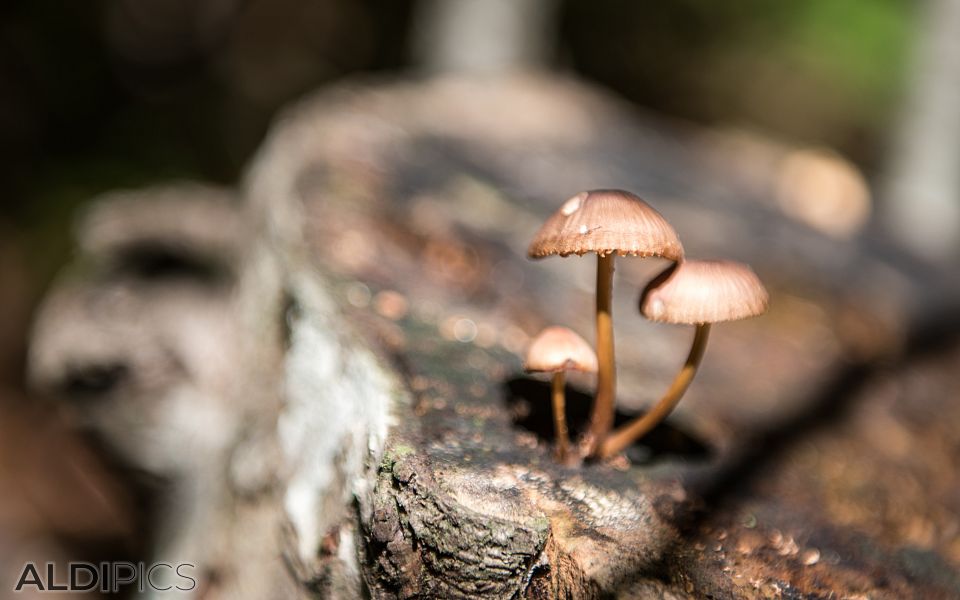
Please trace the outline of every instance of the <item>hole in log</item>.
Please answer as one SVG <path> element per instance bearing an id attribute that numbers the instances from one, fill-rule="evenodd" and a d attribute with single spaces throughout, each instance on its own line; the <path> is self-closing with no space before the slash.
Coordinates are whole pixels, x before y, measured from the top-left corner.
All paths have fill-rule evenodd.
<path id="1" fill-rule="evenodd" d="M 281 342 L 284 349 L 289 349 L 292 343 L 293 323 L 300 317 L 302 310 L 300 305 L 293 293 L 289 290 L 285 290 L 283 295 L 280 316 L 280 322 Z"/>
<path id="2" fill-rule="evenodd" d="M 95 364 L 74 367 L 68 370 L 61 385 L 62 390 L 67 396 L 86 397 L 102 396 L 109 393 L 119 386 L 129 375 L 129 368 L 123 363 L 106 363 L 104 364 Z"/>
<path id="3" fill-rule="evenodd" d="M 546 444 L 553 444 L 554 430 L 550 399 L 550 382 L 517 375 L 504 383 L 504 395 L 515 425 L 534 433 Z M 695 436 L 674 425 L 668 419 L 659 424 L 646 436 L 627 449 L 626 454 L 632 462 L 640 464 L 670 457 L 681 457 L 688 460 L 705 460 L 711 457 L 712 449 Z M 591 394 L 567 384 L 566 393 L 567 420 L 571 438 L 576 439 L 587 429 L 593 398 Z M 616 412 L 615 428 L 625 424 L 638 415 Z"/>
<path id="4" fill-rule="evenodd" d="M 129 245 L 117 251 L 112 260 L 113 271 L 120 275 L 125 275 L 148 281 L 177 279 L 194 281 L 213 286 L 227 283 L 231 277 L 230 269 L 215 257 L 202 255 L 195 249 L 168 242 L 152 241 L 144 241 L 139 243 Z"/>

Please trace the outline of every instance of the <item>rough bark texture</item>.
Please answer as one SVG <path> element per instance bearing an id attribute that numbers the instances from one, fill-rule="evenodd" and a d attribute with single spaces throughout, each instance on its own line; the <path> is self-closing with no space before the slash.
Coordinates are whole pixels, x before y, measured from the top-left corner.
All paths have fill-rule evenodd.
<path id="1" fill-rule="evenodd" d="M 82 388 L 112 402 L 93 428 L 122 442 L 130 423 L 145 422 L 146 432 L 178 432 L 174 409 L 186 386 L 196 392 L 182 422 L 192 423 L 201 408 L 211 416 L 167 445 L 116 446 L 123 458 L 189 496 L 203 511 L 176 540 L 210 566 L 209 597 L 254 598 L 304 596 L 398 598 L 953 597 L 960 592 L 956 478 L 955 382 L 938 365 L 950 361 L 952 326 L 912 329 L 911 310 L 934 293 L 943 297 L 956 285 L 896 256 L 874 254 L 874 241 L 839 243 L 788 219 L 769 201 L 776 148 L 745 166 L 725 139 L 657 126 L 627 114 L 617 103 L 575 83 L 544 78 L 445 80 L 345 87 L 309 98 L 278 121 L 244 181 L 232 278 L 215 311 L 158 295 L 206 287 L 204 276 L 130 284 L 129 271 L 88 270 L 79 291 L 66 282 L 53 293 L 37 324 L 33 363 L 36 383 L 75 394 L 70 373 L 81 373 Z M 575 191 L 600 186 L 636 190 L 673 222 L 692 256 L 726 256 L 751 262 L 773 291 L 772 311 L 764 318 L 715 328 L 700 376 L 674 415 L 622 459 L 572 468 L 555 463 L 550 447 L 549 383 L 522 375 L 519 356 L 528 337 L 548 324 L 564 324 L 590 337 L 594 260 L 525 260 L 525 247 L 542 220 Z M 613 307 L 618 342 L 620 423 L 654 401 L 682 361 L 692 330 L 646 323 L 636 313 L 636 295 L 662 262 L 624 259 L 619 261 Z M 72 312 L 61 305 L 91 307 L 87 296 L 117 298 L 117 285 L 130 286 L 143 311 Z M 583 430 L 593 384 L 589 379 L 572 378 L 567 390 L 572 431 Z M 170 338 L 180 325 L 217 343 L 212 352 L 197 356 Z M 283 555 L 287 569 L 243 570 L 236 549 L 244 547 L 266 558 Z M 218 217 L 207 234 L 172 233 L 178 244 L 196 238 L 196 256 L 221 247 Z M 101 385 L 118 355 L 129 376 Z M 224 376 L 202 377 L 214 355 L 225 359 Z M 61 333 L 75 326 L 96 333 L 63 340 Z M 204 461 L 199 458 L 182 439 L 202 440 Z M 165 221 L 158 217 L 136 226 L 155 233 Z M 184 456 L 175 468 L 157 460 Z"/>

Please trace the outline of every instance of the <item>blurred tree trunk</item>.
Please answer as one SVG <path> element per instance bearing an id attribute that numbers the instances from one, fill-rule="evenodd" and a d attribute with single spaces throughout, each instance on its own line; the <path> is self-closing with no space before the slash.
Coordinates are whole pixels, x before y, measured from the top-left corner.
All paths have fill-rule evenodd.
<path id="1" fill-rule="evenodd" d="M 540 65 L 548 57 L 552 35 L 550 31 L 556 0 L 428 0 L 420 4 L 414 50 L 418 62 L 430 71 L 475 72 L 496 72 Z"/>
<path id="2" fill-rule="evenodd" d="M 893 149 L 892 165 L 883 191 L 886 202 L 885 222 L 894 235 L 915 252 L 933 260 L 943 260 L 955 255 L 960 239 L 960 68 L 960 3 L 953 0 L 928 0 L 922 19 L 911 74 L 912 79 Z"/>

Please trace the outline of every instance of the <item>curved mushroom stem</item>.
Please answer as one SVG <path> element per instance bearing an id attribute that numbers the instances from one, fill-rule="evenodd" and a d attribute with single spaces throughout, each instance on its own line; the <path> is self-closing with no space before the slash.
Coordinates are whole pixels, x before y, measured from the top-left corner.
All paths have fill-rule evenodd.
<path id="1" fill-rule="evenodd" d="M 590 420 L 590 426 L 585 442 L 587 454 L 593 454 L 604 440 L 613 425 L 616 388 L 616 374 L 612 320 L 612 289 L 615 253 L 605 255 L 598 255 L 598 263 L 596 289 L 596 350 L 598 361 L 597 390 Z"/>
<path id="2" fill-rule="evenodd" d="M 552 380 L 552 405 L 554 416 L 555 435 L 557 443 L 557 457 L 561 462 L 565 462 L 569 454 L 570 443 L 565 414 L 565 372 L 561 370 L 554 372 Z"/>
<path id="3" fill-rule="evenodd" d="M 651 410 L 613 433 L 600 444 L 599 456 L 605 458 L 615 455 L 623 450 L 632 443 L 646 434 L 668 416 L 687 390 L 695 375 L 702 359 L 709 336 L 710 324 L 706 323 L 697 326 L 691 349 L 683 367 L 674 379 L 668 390 Z"/>

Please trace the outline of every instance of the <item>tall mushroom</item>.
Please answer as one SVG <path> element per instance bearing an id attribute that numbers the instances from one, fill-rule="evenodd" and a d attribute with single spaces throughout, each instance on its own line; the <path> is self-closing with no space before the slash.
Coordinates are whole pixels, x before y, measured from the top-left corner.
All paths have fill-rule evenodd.
<path id="1" fill-rule="evenodd" d="M 552 372 L 552 406 L 557 444 L 557 453 L 560 461 L 565 462 L 569 455 L 569 440 L 565 412 L 565 370 L 577 370 L 594 373 L 598 370 L 597 358 L 590 345 L 577 334 L 568 328 L 557 326 L 552 326 L 543 330 L 532 342 L 528 349 L 524 367 L 529 372 Z"/>
<path id="2" fill-rule="evenodd" d="M 702 359 L 712 323 L 742 319 L 762 314 L 768 306 L 769 298 L 767 291 L 749 266 L 731 261 L 714 261 L 691 260 L 681 262 L 667 269 L 649 283 L 640 298 L 640 312 L 650 320 L 670 323 L 697 325 L 694 339 L 687 360 L 667 391 L 650 411 L 614 432 L 602 442 L 599 453 L 601 457 L 608 457 L 616 454 L 647 433 L 667 416 L 683 396 L 693 379 Z"/>
<path id="3" fill-rule="evenodd" d="M 616 389 L 616 376 L 611 304 L 615 254 L 645 257 L 656 256 L 679 262 L 683 256 L 683 249 L 674 228 L 654 209 L 636 195 L 620 190 L 594 190 L 581 193 L 567 200 L 558 211 L 550 217 L 536 234 L 528 250 L 529 257 L 536 259 L 552 255 L 568 256 L 595 252 L 598 257 L 596 288 L 596 344 L 599 366 L 596 395 L 585 445 L 587 453 L 593 453 L 606 436 L 613 424 Z"/>

